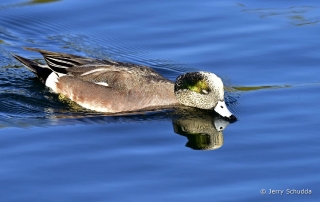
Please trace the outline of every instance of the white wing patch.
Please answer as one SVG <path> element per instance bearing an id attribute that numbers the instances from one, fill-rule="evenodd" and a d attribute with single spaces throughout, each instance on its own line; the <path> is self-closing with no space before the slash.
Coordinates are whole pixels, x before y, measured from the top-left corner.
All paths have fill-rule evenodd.
<path id="1" fill-rule="evenodd" d="M 95 82 L 95 84 L 105 86 L 109 86 L 108 83 L 104 82 Z"/>
<path id="2" fill-rule="evenodd" d="M 106 71 L 106 69 L 104 68 L 97 68 L 99 69 L 94 69 L 86 72 L 82 74 L 81 75 L 81 76 L 85 76 L 96 72 L 102 71 Z"/>

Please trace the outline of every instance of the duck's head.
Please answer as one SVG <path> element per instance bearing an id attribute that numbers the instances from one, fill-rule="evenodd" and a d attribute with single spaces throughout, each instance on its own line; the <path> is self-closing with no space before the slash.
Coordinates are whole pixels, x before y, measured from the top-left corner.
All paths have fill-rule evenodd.
<path id="1" fill-rule="evenodd" d="M 222 80 L 217 76 L 213 73 L 200 71 L 201 72 L 190 72 L 177 77 L 174 88 L 175 95 L 180 103 L 184 105 L 209 110 L 213 109 L 219 114 L 230 121 L 236 121 L 236 117 L 229 111 L 225 103 L 224 98 L 224 88 Z"/>

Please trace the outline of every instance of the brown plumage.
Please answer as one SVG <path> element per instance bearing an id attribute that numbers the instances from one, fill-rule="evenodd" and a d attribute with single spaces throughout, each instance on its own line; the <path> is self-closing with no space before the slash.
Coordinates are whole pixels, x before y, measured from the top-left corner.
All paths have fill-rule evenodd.
<path id="1" fill-rule="evenodd" d="M 38 52 L 42 54 L 47 64 L 43 65 L 14 54 L 12 55 L 30 70 L 35 73 L 40 80 L 55 93 L 61 94 L 85 108 L 101 112 L 112 113 L 119 113 L 149 109 L 147 110 L 172 107 L 178 105 L 184 105 L 209 110 L 214 110 L 222 116 L 234 121 L 236 119 L 227 108 L 224 99 L 224 95 L 223 84 L 220 78 L 214 74 L 209 72 L 190 72 L 178 77 L 175 83 L 165 78 L 157 72 L 149 67 L 127 63 L 87 58 L 70 54 L 52 52 L 34 48 L 25 48 L 25 49 Z"/>
<path id="2" fill-rule="evenodd" d="M 82 106 L 86 108 L 102 112 L 117 113 L 117 112 L 134 111 L 144 109 L 160 108 L 167 106 L 178 105 L 179 103 L 174 94 L 174 83 L 163 77 L 158 73 L 149 67 L 125 63 L 87 58 L 82 57 L 70 54 L 58 53 L 32 48 L 25 49 L 38 52 L 43 55 L 48 66 L 43 66 L 20 56 L 12 55 L 21 62 L 37 75 L 42 81 L 56 93 L 62 94 Z M 54 75 L 57 75 L 55 86 L 49 85 L 47 80 L 49 75 L 48 71 Z M 41 75 L 41 72 L 46 72 L 46 75 Z"/>

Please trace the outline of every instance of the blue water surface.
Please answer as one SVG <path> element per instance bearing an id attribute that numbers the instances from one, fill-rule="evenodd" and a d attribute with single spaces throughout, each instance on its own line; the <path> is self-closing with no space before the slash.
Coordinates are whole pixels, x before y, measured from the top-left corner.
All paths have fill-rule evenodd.
<path id="1" fill-rule="evenodd" d="M 320 197 L 320 174 L 319 170 L 320 142 L 319 134 L 320 66 L 320 2 L 315 0 L 299 1 L 215 1 L 210 0 L 198 1 L 148 1 L 144 0 L 126 1 L 99 0 L 95 1 L 57 0 L 1 0 L 0 8 L 0 201 L 20 202 L 25 201 L 182 201 L 202 201 L 318 201 Z M 188 110 L 178 113 L 170 110 L 124 115 L 111 116 L 82 109 L 50 92 L 31 73 L 12 57 L 11 53 L 38 60 L 42 57 L 34 52 L 26 51 L 21 47 L 35 47 L 53 51 L 70 53 L 83 56 L 121 61 L 150 66 L 172 81 L 182 73 L 200 70 L 214 72 L 222 78 L 226 86 L 226 99 L 230 109 L 238 118 L 237 122 L 230 124 L 205 112 Z"/>

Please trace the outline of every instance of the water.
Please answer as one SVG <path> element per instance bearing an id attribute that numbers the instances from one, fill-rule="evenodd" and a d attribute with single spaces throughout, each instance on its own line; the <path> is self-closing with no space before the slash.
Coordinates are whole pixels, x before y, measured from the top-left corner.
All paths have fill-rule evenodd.
<path id="1" fill-rule="evenodd" d="M 319 120 L 320 79 L 319 2 L 314 0 L 302 1 L 268 1 L 260 2 L 245 0 L 240 2 L 228 1 L 130 1 L 109 1 L 79 2 L 74 0 L 50 1 L 3 0 L 0 4 L 0 143 L 0 201 L 255 201 L 316 201 L 320 197 L 318 159 L 320 153 Z M 188 110 L 179 115 L 169 110 L 131 115 L 107 116 L 81 109 L 51 93 L 27 70 L 11 57 L 10 52 L 34 59 L 41 59 L 37 53 L 22 50 L 23 46 L 28 46 L 98 58 L 106 58 L 151 66 L 171 80 L 185 72 L 197 70 L 211 71 L 222 77 L 226 85 L 228 105 L 240 120 L 229 125 L 204 112 Z M 312 194 L 289 194 L 294 190 L 310 189 Z M 269 194 L 270 189 L 284 190 L 284 194 Z M 215 126 L 221 126 L 225 129 L 220 133 Z M 260 193 L 260 189 L 267 189 L 265 196 Z"/>

